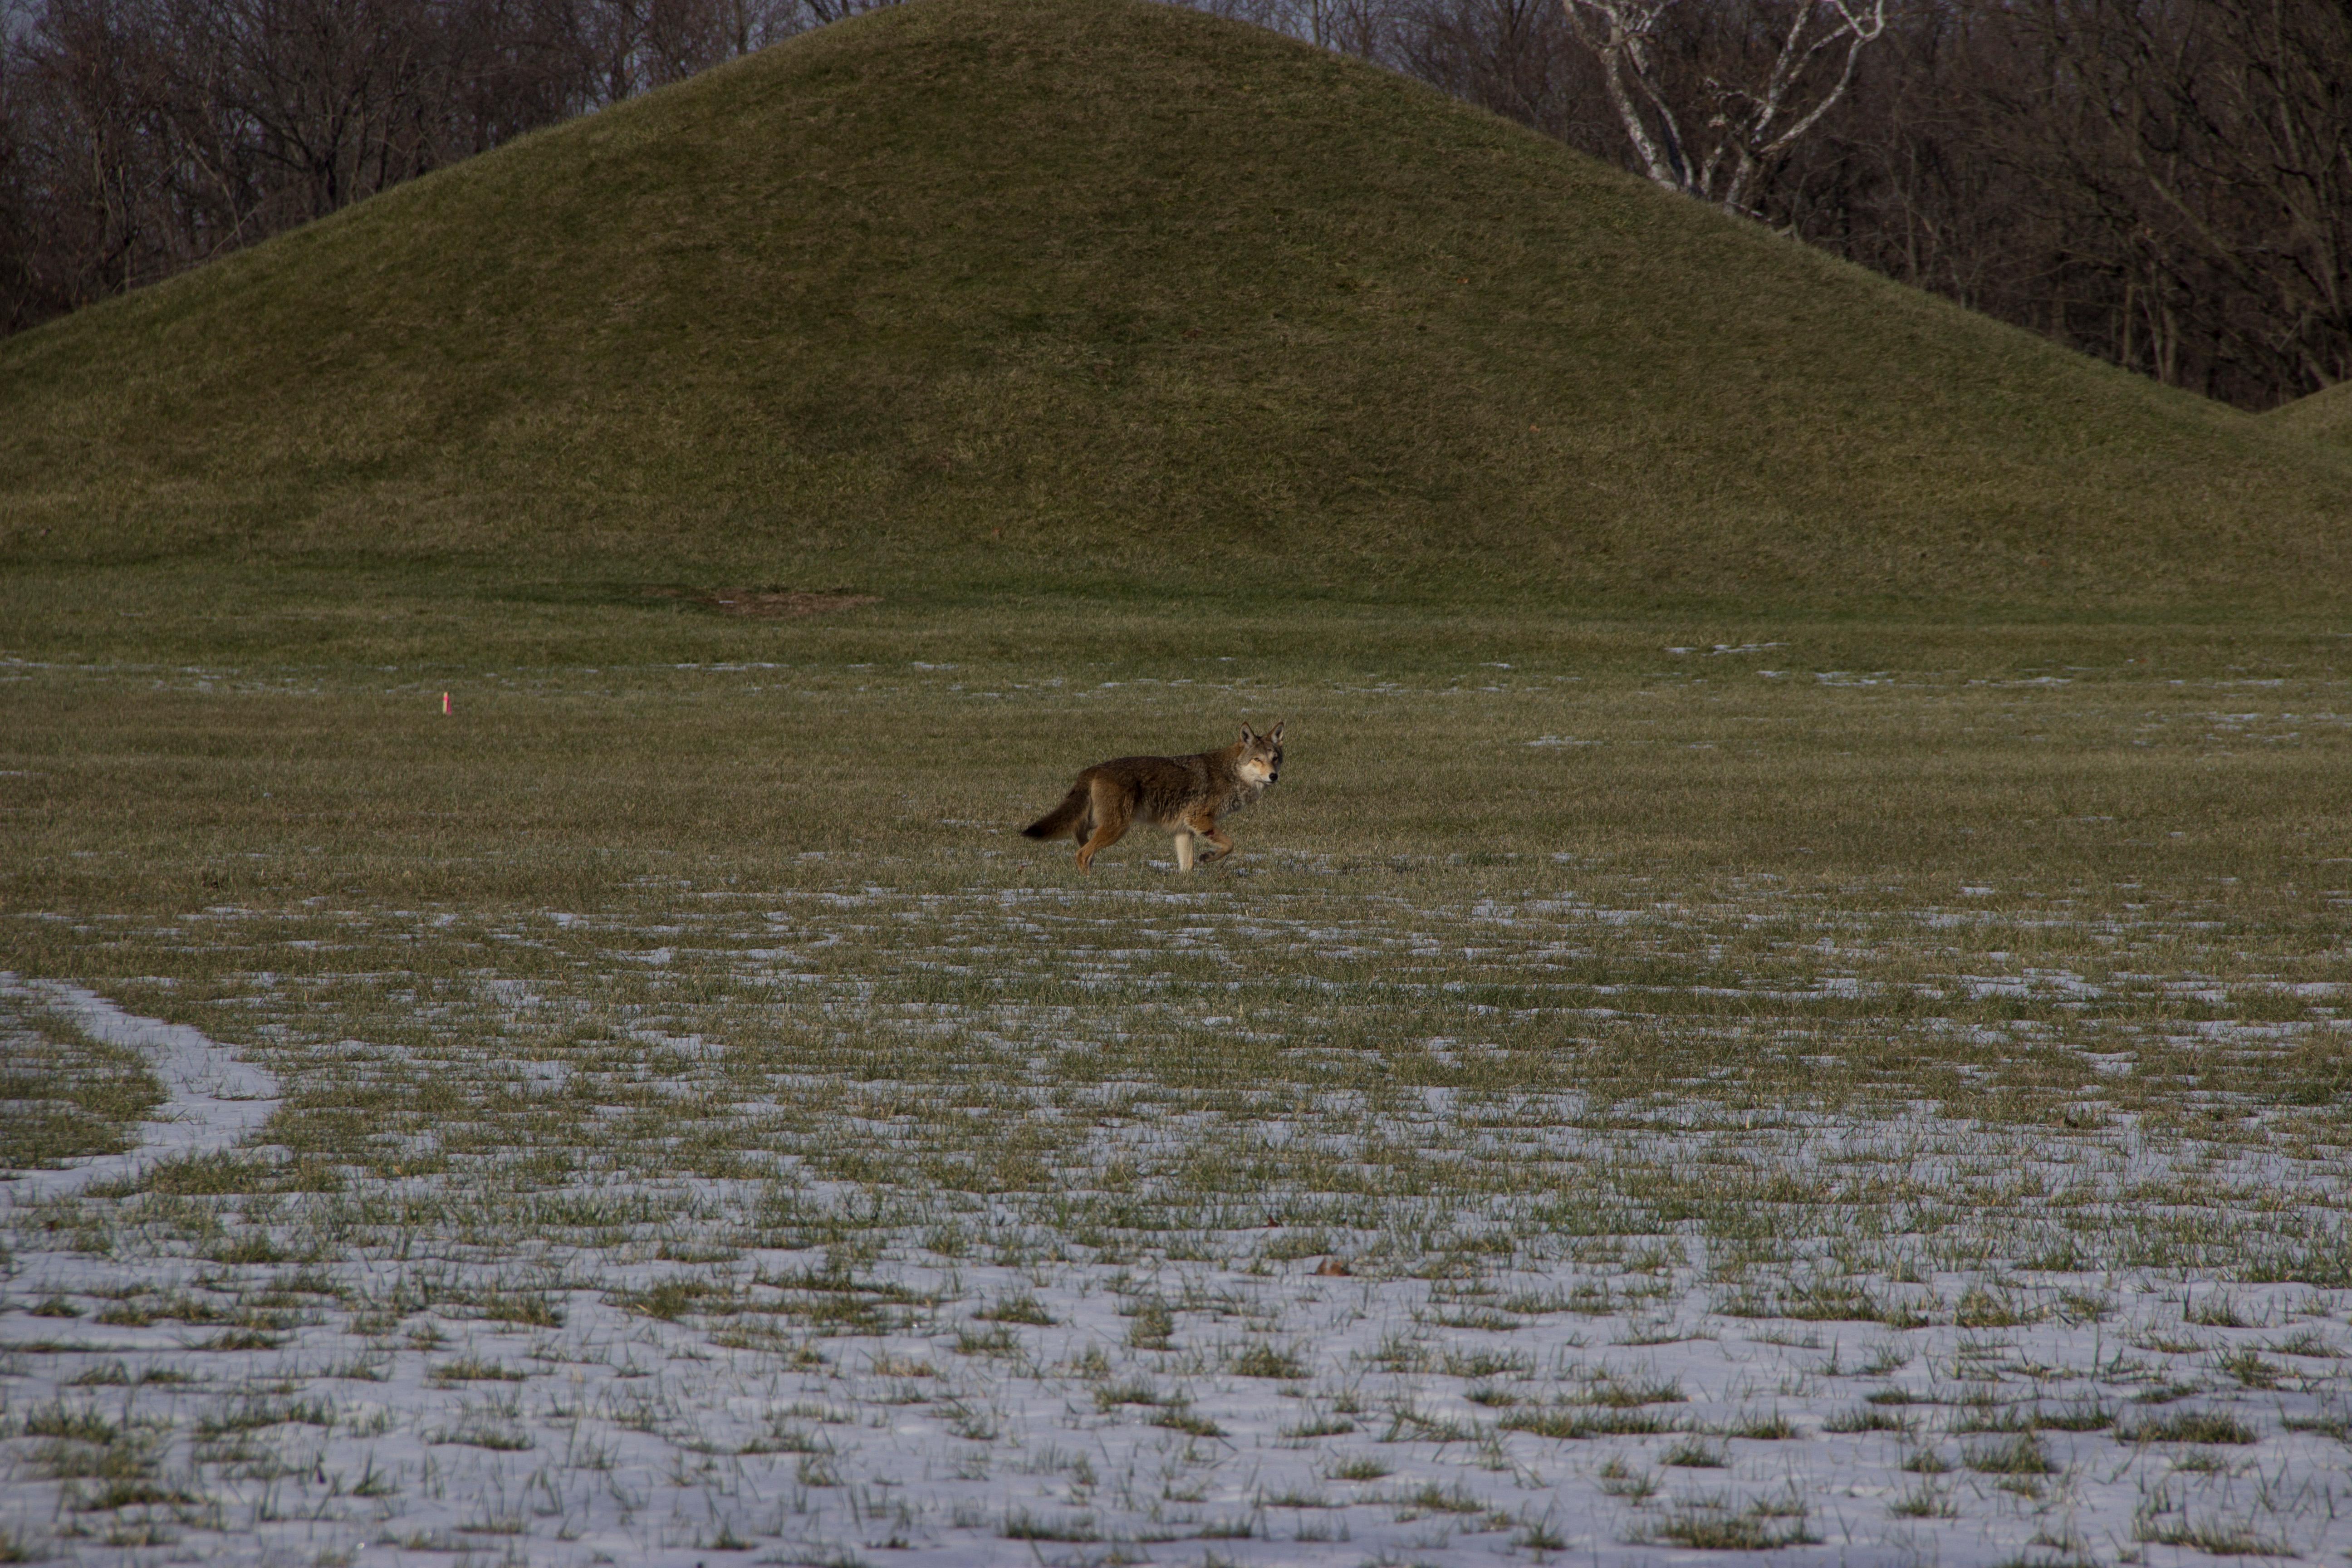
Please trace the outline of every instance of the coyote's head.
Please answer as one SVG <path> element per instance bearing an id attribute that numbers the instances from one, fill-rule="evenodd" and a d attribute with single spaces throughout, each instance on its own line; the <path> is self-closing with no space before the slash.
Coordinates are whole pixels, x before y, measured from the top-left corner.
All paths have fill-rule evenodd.
<path id="1" fill-rule="evenodd" d="M 1281 742 L 1284 722 L 1278 721 L 1269 731 L 1259 735 L 1245 721 L 1241 729 L 1239 743 L 1242 753 L 1235 769 L 1243 778 L 1260 790 L 1277 782 L 1283 756 Z"/>

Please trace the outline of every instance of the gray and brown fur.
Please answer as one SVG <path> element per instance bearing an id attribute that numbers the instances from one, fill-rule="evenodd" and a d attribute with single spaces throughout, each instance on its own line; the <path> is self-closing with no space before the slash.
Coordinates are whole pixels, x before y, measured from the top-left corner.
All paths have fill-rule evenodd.
<path id="1" fill-rule="evenodd" d="M 1231 854 L 1234 844 L 1217 826 L 1217 816 L 1252 804 L 1277 781 L 1281 764 L 1283 723 L 1260 735 L 1244 722 L 1236 742 L 1220 750 L 1182 756 L 1135 756 L 1115 759 L 1084 769 L 1061 804 L 1022 831 L 1029 837 L 1045 840 L 1068 834 L 1078 841 L 1077 864 L 1085 871 L 1099 851 L 1117 842 L 1139 817 L 1171 833 L 1180 870 L 1190 872 L 1194 866 L 1196 840 L 1206 839 L 1211 847 L 1198 857 L 1205 862 Z"/>

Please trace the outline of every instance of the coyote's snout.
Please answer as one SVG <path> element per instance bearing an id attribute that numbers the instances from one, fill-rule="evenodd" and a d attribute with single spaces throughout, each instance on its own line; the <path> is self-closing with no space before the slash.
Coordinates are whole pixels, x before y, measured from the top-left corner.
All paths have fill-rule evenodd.
<path id="1" fill-rule="evenodd" d="M 1282 759 L 1282 722 L 1262 735 L 1244 723 L 1237 742 L 1221 750 L 1177 757 L 1132 755 L 1085 768 L 1061 804 L 1022 831 L 1030 838 L 1047 839 L 1071 834 L 1080 845 L 1076 857 L 1080 869 L 1089 869 L 1095 855 L 1118 840 L 1139 816 L 1171 833 L 1180 869 L 1188 872 L 1194 868 L 1196 839 L 1206 838 L 1211 847 L 1198 857 L 1202 860 L 1218 859 L 1233 851 L 1233 841 L 1217 826 L 1216 816 L 1253 803 L 1278 780 Z"/>

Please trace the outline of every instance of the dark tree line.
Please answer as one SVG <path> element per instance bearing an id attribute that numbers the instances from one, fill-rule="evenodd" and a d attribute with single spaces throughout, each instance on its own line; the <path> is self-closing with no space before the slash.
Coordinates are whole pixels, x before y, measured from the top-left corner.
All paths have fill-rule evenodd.
<path id="1" fill-rule="evenodd" d="M 0 0 L 0 331 L 16 331 L 340 208 L 387 186 L 857 10 L 873 0 Z"/>
<path id="2" fill-rule="evenodd" d="M 2259 408 L 2352 376 L 2352 0 L 1192 0 L 1195 4 L 1381 61 L 1613 162 L 1886 273 L 2170 383 Z M 535 128 L 616 100 L 882 0 L 0 0 L 0 332 L 178 270 Z"/>
<path id="3" fill-rule="evenodd" d="M 1892 0 L 1883 32 L 1858 53 L 1846 90 L 1807 134 L 1763 163 L 1741 209 L 1814 245 L 2127 367 L 2247 407 L 2267 407 L 2352 376 L 2352 0 Z M 1600 59 L 1561 0 L 1391 0 L 1383 24 L 1366 29 L 1393 65 L 1629 168 L 1645 173 L 1601 79 Z M 1655 43 L 1661 94 L 1687 130 L 1767 83 L 1798 11 L 1825 0 L 1669 0 Z"/>

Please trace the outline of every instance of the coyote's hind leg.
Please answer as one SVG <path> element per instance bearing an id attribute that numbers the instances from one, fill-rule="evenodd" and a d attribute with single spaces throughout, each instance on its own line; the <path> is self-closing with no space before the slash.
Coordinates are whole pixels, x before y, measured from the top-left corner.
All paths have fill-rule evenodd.
<path id="1" fill-rule="evenodd" d="M 1115 843 L 1124 835 L 1129 826 L 1130 813 L 1128 805 L 1116 792 L 1097 785 L 1090 801 L 1087 816 L 1092 825 L 1092 834 L 1083 840 L 1076 857 L 1080 870 L 1090 870 L 1092 860 L 1098 852 Z"/>

